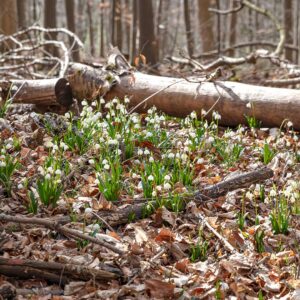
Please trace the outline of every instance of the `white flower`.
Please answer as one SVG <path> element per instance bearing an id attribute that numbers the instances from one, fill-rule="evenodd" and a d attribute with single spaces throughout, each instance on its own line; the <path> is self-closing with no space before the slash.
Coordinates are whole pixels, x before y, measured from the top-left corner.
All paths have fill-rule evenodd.
<path id="1" fill-rule="evenodd" d="M 91 104 L 91 106 L 95 107 L 97 104 L 96 100 L 95 102 L 94 100 Z"/>
<path id="2" fill-rule="evenodd" d="M 204 163 L 204 159 L 202 158 L 198 158 L 197 163 L 198 164 L 203 164 Z"/>
<path id="3" fill-rule="evenodd" d="M 208 144 L 212 144 L 215 140 L 214 137 L 210 136 L 209 138 L 208 136 L 207 142 Z"/>
<path id="4" fill-rule="evenodd" d="M 197 119 L 197 114 L 194 110 L 190 115 L 191 118 L 193 119 Z"/>
<path id="5" fill-rule="evenodd" d="M 65 117 L 69 119 L 70 117 L 71 119 L 71 115 L 70 112 L 66 112 L 64 115 Z"/>
<path id="6" fill-rule="evenodd" d="M 11 149 L 12 147 L 12 145 L 8 143 L 6 146 L 6 149 Z"/>
<path id="7" fill-rule="evenodd" d="M 103 165 L 108 164 L 108 160 L 106 159 L 105 158 L 102 162 Z"/>
<path id="8" fill-rule="evenodd" d="M 249 101 L 246 105 L 247 108 L 251 108 L 251 103 Z"/>
<path id="9" fill-rule="evenodd" d="M 291 128 L 292 126 L 293 128 L 293 123 L 290 121 L 287 122 L 287 127 Z"/>
<path id="10" fill-rule="evenodd" d="M 127 105 L 130 101 L 131 100 L 127 97 L 126 98 L 125 96 L 124 101 Z"/>
<path id="11" fill-rule="evenodd" d="M 174 152 L 173 154 L 172 152 L 168 154 L 168 158 L 171 159 L 173 159 L 175 157 Z"/>
<path id="12" fill-rule="evenodd" d="M 253 198 L 253 194 L 249 191 L 246 193 L 246 197 L 250 200 L 254 199 Z"/>
<path id="13" fill-rule="evenodd" d="M 143 156 L 143 150 L 139 148 L 137 154 L 141 156 L 142 154 Z"/>
<path id="14" fill-rule="evenodd" d="M 275 189 L 271 189 L 269 194 L 271 198 L 272 197 L 276 197 L 277 193 Z"/>
<path id="15" fill-rule="evenodd" d="M 105 102 L 105 101 L 102 97 L 100 100 L 101 105 L 102 104 L 106 103 Z"/>
<path id="16" fill-rule="evenodd" d="M 154 159 L 151 155 L 149 158 L 149 162 L 154 162 Z"/>
<path id="17" fill-rule="evenodd" d="M 100 183 L 98 179 L 95 179 L 94 184 L 98 184 L 97 185 Z"/>
<path id="18" fill-rule="evenodd" d="M 110 169 L 110 165 L 109 164 L 105 164 L 104 167 L 105 170 L 109 170 Z"/>
<path id="19" fill-rule="evenodd" d="M 204 116 L 207 114 L 207 111 L 203 109 L 201 109 L 201 115 Z"/>
<path id="20" fill-rule="evenodd" d="M 61 175 L 62 171 L 59 169 L 58 168 L 55 172 L 56 175 Z"/>
<path id="21" fill-rule="evenodd" d="M 163 186 L 165 190 L 170 190 L 171 188 L 170 182 L 169 184 L 168 182 L 163 185 L 165 186 Z"/>
<path id="22" fill-rule="evenodd" d="M 150 153 L 151 152 L 147 149 L 145 149 L 144 152 L 145 155 L 149 155 Z"/>
<path id="23" fill-rule="evenodd" d="M 82 106 L 87 106 L 88 104 L 86 100 L 83 100 L 81 103 Z"/>
<path id="24" fill-rule="evenodd" d="M 220 120 L 221 119 L 221 115 L 217 112 L 214 111 L 212 114 L 212 118 L 216 120 Z"/>
<path id="25" fill-rule="evenodd" d="M 23 189 L 24 188 L 23 184 L 19 183 L 21 184 L 18 184 L 17 188 L 18 186 L 18 189 Z"/>
<path id="26" fill-rule="evenodd" d="M 136 173 L 132 173 L 132 178 L 135 179 L 139 178 L 139 177 Z"/>
<path id="27" fill-rule="evenodd" d="M 152 193 L 152 197 L 156 197 L 157 196 L 157 192 L 154 190 Z"/>
<path id="28" fill-rule="evenodd" d="M 19 88 L 15 85 L 13 85 L 11 89 L 13 91 L 17 91 L 18 89 Z"/>
<path id="29" fill-rule="evenodd" d="M 164 177 L 165 181 L 170 181 L 171 177 L 169 175 L 165 175 Z"/>
<path id="30" fill-rule="evenodd" d="M 51 176 L 48 172 L 45 177 L 45 179 L 49 180 L 51 177 Z"/>
<path id="31" fill-rule="evenodd" d="M 148 181 L 153 181 L 154 179 L 155 178 L 151 175 L 148 176 Z"/>
<path id="32" fill-rule="evenodd" d="M 88 208 L 90 207 L 86 208 L 85 209 L 85 214 L 90 215 L 88 214 L 92 214 L 93 211 L 92 208 Z"/>
<path id="33" fill-rule="evenodd" d="M 117 104 L 118 103 L 118 99 L 116 98 L 115 97 L 112 101 L 112 103 Z"/>
<path id="34" fill-rule="evenodd" d="M 37 171 L 43 175 L 44 174 L 44 170 L 42 166 L 39 166 L 37 170 Z"/>
<path id="35" fill-rule="evenodd" d="M 161 190 L 162 192 L 162 188 L 161 185 L 157 185 L 156 188 L 156 190 L 160 192 Z"/>
<path id="36" fill-rule="evenodd" d="M 98 150 L 100 149 L 100 144 L 96 143 L 98 144 L 95 144 L 95 149 Z"/>
<path id="37" fill-rule="evenodd" d="M 47 171 L 51 174 L 54 172 L 53 167 L 51 167 L 51 166 L 47 168 Z"/>

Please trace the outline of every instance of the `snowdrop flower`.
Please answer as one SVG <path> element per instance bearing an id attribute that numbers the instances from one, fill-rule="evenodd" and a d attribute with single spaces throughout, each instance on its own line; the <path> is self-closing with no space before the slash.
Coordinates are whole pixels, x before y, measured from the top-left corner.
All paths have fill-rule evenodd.
<path id="1" fill-rule="evenodd" d="M 0 162 L 0 167 L 5 167 L 6 165 L 7 164 L 3 161 Z"/>
<path id="2" fill-rule="evenodd" d="M 144 152 L 145 155 L 149 155 L 150 153 L 151 152 L 147 149 L 145 149 Z"/>
<path id="3" fill-rule="evenodd" d="M 92 214 L 93 211 L 92 208 L 88 208 L 90 207 L 86 208 L 85 209 L 85 214 L 90 215 L 88 214 Z"/>
<path id="4" fill-rule="evenodd" d="M 109 170 L 110 169 L 110 165 L 109 164 L 105 164 L 104 167 L 105 170 Z"/>
<path id="5" fill-rule="evenodd" d="M 253 194 L 249 191 L 246 193 L 246 197 L 250 200 L 254 199 L 253 198 Z"/>
<path id="6" fill-rule="evenodd" d="M 173 154 L 172 152 L 168 154 L 168 158 L 171 159 L 173 159 L 175 157 L 174 152 Z"/>
<path id="7" fill-rule="evenodd" d="M 51 177 L 51 176 L 48 172 L 45 177 L 45 179 L 49 180 Z"/>
<path id="8" fill-rule="evenodd" d="M 290 121 L 287 122 L 287 127 L 291 128 L 292 126 L 293 128 L 293 123 Z"/>
<path id="9" fill-rule="evenodd" d="M 157 192 L 154 190 L 152 193 L 152 197 L 156 197 L 157 196 Z"/>
<path id="10" fill-rule="evenodd" d="M 197 115 L 195 111 L 193 111 L 190 115 L 191 118 L 193 119 L 197 119 Z"/>
<path id="11" fill-rule="evenodd" d="M 217 112 L 214 111 L 212 114 L 213 119 L 218 120 L 222 119 L 221 118 L 221 115 Z"/>
<path id="12" fill-rule="evenodd" d="M 272 197 L 276 197 L 277 193 L 275 189 L 271 189 L 269 194 L 271 198 Z"/>
<path id="13" fill-rule="evenodd" d="M 246 105 L 247 108 L 251 108 L 251 103 L 249 101 Z"/>
<path id="14" fill-rule="evenodd" d="M 58 168 L 55 172 L 56 175 L 61 175 L 62 173 L 63 172 L 59 169 Z"/>
<path id="15" fill-rule="evenodd" d="M 215 140 L 214 137 L 210 136 L 209 138 L 208 136 L 207 142 L 208 144 L 212 144 Z"/>
<path id="16" fill-rule="evenodd" d="M 100 100 L 100 104 L 105 104 L 105 101 L 102 97 Z"/>
<path id="17" fill-rule="evenodd" d="M 95 184 L 99 185 L 100 181 L 96 178 L 94 182 L 94 184 Z"/>
<path id="18" fill-rule="evenodd" d="M 87 106 L 88 104 L 86 100 L 83 100 L 81 103 L 82 106 Z"/>
<path id="19" fill-rule="evenodd" d="M 130 101 L 129 97 L 125 97 L 124 99 L 124 103 L 128 104 Z"/>
<path id="20" fill-rule="evenodd" d="M 165 175 L 164 178 L 165 181 L 170 181 L 171 177 L 169 175 Z"/>
<path id="21" fill-rule="evenodd" d="M 207 111 L 203 109 L 201 109 L 201 115 L 204 116 L 207 114 Z"/>
<path id="22" fill-rule="evenodd" d="M 169 184 L 168 182 L 164 184 L 164 189 L 166 190 L 170 190 L 171 188 L 170 182 Z"/>
<path id="23" fill-rule="evenodd" d="M 53 166 L 52 168 L 51 166 L 47 168 L 47 171 L 51 174 L 52 174 L 54 170 L 53 171 Z"/>
<path id="24" fill-rule="evenodd" d="M 116 98 L 115 97 L 112 101 L 113 104 L 117 104 L 118 103 L 118 99 Z"/>
<path id="25" fill-rule="evenodd" d="M 157 185 L 156 188 L 156 190 L 160 192 L 161 190 L 162 192 L 162 188 L 161 185 Z"/>
<path id="26" fill-rule="evenodd" d="M 203 164 L 204 163 L 204 159 L 202 158 L 198 158 L 197 163 L 198 164 Z"/>
<path id="27" fill-rule="evenodd" d="M 153 181 L 154 179 L 155 178 L 151 175 L 148 176 L 148 181 Z"/>
<path id="28" fill-rule="evenodd" d="M 100 144 L 96 143 L 98 144 L 95 144 L 95 149 L 98 150 L 100 149 Z"/>
<path id="29" fill-rule="evenodd" d="M 149 158 L 149 162 L 154 162 L 154 159 L 151 155 Z"/>
<path id="30" fill-rule="evenodd" d="M 8 143 L 5 148 L 8 150 L 12 148 L 12 145 L 9 143 Z"/>
<path id="31" fill-rule="evenodd" d="M 91 105 L 91 106 L 95 107 L 97 104 L 96 100 L 95 102 L 94 100 Z"/>
<path id="32" fill-rule="evenodd" d="M 18 189 L 23 189 L 24 188 L 23 184 L 19 183 L 21 184 L 18 184 L 17 188 L 18 186 Z"/>
<path id="33" fill-rule="evenodd" d="M 18 89 L 19 88 L 15 85 L 13 85 L 11 89 L 13 91 L 17 91 Z"/>
<path id="34" fill-rule="evenodd" d="M 143 150 L 139 148 L 137 154 L 141 156 L 142 154 L 143 156 Z"/>

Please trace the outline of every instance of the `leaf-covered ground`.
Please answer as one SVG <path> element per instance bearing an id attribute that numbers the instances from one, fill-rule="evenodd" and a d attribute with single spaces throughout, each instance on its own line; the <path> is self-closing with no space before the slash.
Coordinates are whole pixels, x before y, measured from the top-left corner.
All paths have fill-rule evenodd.
<path id="1" fill-rule="evenodd" d="M 10 216 L 34 217 L 55 221 L 64 216 L 69 216 L 69 222 L 63 226 L 110 243 L 125 253 L 121 255 L 90 241 L 60 234 L 42 226 L 0 221 L 0 258 L 22 259 L 71 264 L 109 271 L 115 275 L 115 279 L 106 281 L 70 277 L 63 280 L 50 282 L 40 277 L 20 279 L 0 276 L 0 287 L 6 284 L 17 294 L 18 299 L 103 299 L 300 299 L 299 259 L 300 235 L 300 207 L 299 172 L 300 150 L 299 133 L 294 131 L 291 122 L 285 121 L 280 128 L 259 128 L 259 121 L 248 115 L 249 127 L 224 128 L 217 125 L 221 117 L 216 111 L 212 115 L 213 121 L 209 123 L 194 113 L 184 119 L 171 118 L 151 108 L 147 114 L 127 114 L 128 98 L 121 102 L 116 99 L 106 105 L 103 100 L 95 101 L 89 105 L 84 101 L 80 117 L 67 113 L 64 117 L 51 114 L 41 115 L 34 113 L 8 114 L 1 119 L 0 196 L 0 213 Z M 239 189 L 216 199 L 209 199 L 197 204 L 192 200 L 194 192 L 246 171 L 255 170 L 266 165 L 274 171 L 273 178 L 245 189 Z M 127 224 L 108 218 L 112 213 L 138 203 L 145 203 L 142 219 L 138 220 L 134 214 L 128 216 Z M 156 206 L 150 205 L 148 201 L 156 201 Z"/>

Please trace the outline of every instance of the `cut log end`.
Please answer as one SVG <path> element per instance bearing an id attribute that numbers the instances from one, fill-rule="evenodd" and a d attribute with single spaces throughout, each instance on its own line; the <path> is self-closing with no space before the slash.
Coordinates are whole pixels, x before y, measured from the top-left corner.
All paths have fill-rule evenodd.
<path id="1" fill-rule="evenodd" d="M 60 78 L 55 85 L 55 92 L 56 98 L 58 103 L 63 106 L 68 107 L 73 103 L 73 96 L 71 87 L 68 81 L 64 78 Z"/>

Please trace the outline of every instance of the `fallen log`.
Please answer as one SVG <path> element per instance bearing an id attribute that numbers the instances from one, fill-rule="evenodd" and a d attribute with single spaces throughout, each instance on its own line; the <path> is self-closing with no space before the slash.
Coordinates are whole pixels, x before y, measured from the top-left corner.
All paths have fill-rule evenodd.
<path id="1" fill-rule="evenodd" d="M 44 279 L 50 282 L 56 283 L 60 283 L 64 285 L 72 280 L 90 280 L 90 279 L 102 281 L 109 281 L 115 279 L 121 278 L 121 272 L 115 273 L 104 270 L 82 266 L 82 265 L 69 264 L 65 264 L 54 262 L 49 262 L 33 260 L 27 260 L 10 258 L 6 258 L 0 257 L 0 274 L 11 277 L 26 278 L 37 278 Z"/>
<path id="2" fill-rule="evenodd" d="M 137 72 L 133 72 L 128 75 L 120 76 L 120 81 L 112 87 L 110 91 L 105 90 L 105 99 L 109 100 L 115 97 L 122 98 L 127 95 L 131 98 L 131 107 L 136 107 L 135 111 L 141 112 L 145 112 L 154 105 L 160 110 L 172 116 L 180 117 L 184 117 L 195 110 L 200 117 L 202 110 L 208 111 L 211 110 L 207 117 L 210 121 L 212 110 L 218 111 L 222 118 L 219 123 L 220 125 L 231 126 L 236 126 L 240 124 L 247 124 L 246 115 L 251 116 L 262 122 L 262 125 L 268 127 L 277 127 L 281 126 L 282 122 L 287 119 L 294 123 L 294 129 L 300 129 L 300 90 L 286 89 L 258 86 L 234 82 L 224 82 L 220 81 L 210 82 L 192 82 L 185 79 L 164 77 L 149 75 Z M 101 90 L 99 83 L 99 77 L 101 73 L 92 67 L 80 64 L 74 64 L 69 68 L 69 73 L 73 77 L 68 77 L 75 97 L 80 99 L 87 98 L 82 95 L 82 88 L 85 82 L 91 87 L 90 91 L 86 88 L 85 92 L 86 96 L 96 95 L 95 96 L 104 94 L 100 92 L 98 94 L 95 87 L 99 86 L 99 91 Z M 82 83 L 80 86 L 78 82 Z"/>
<path id="3" fill-rule="evenodd" d="M 59 78 L 57 79 L 27 80 L 18 80 L 0 81 L 0 88 L 3 90 L 0 92 L 0 96 L 5 100 L 12 99 L 13 103 L 30 104 L 35 104 L 39 106 L 58 106 L 69 107 L 73 102 L 73 97 L 71 88 L 68 81 L 64 78 Z"/>

